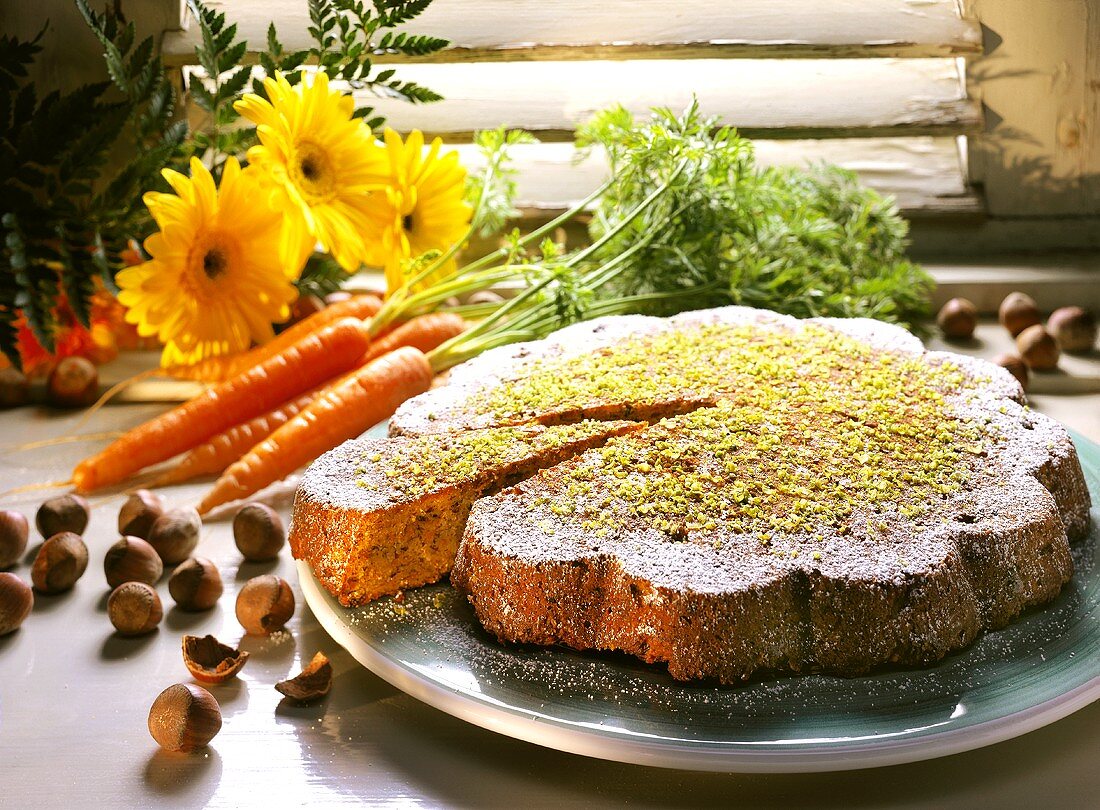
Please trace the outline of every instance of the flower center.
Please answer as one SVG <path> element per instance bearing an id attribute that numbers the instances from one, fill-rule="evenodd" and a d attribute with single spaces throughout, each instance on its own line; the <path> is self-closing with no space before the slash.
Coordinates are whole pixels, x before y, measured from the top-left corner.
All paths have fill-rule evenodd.
<path id="1" fill-rule="evenodd" d="M 213 280 L 217 278 L 225 272 L 227 268 L 227 259 L 224 253 L 220 247 L 215 246 L 208 250 L 203 257 L 202 267 L 204 272 L 209 279 Z"/>
<path id="2" fill-rule="evenodd" d="M 231 232 L 216 228 L 203 229 L 195 236 L 188 258 L 188 272 L 181 283 L 185 283 L 191 296 L 205 300 L 210 296 L 220 295 L 219 290 L 227 283 L 233 283 L 233 277 L 238 271 L 242 257 L 237 236 Z"/>
<path id="3" fill-rule="evenodd" d="M 335 196 L 336 190 L 335 173 L 328 154 L 325 150 L 310 142 L 304 141 L 297 144 L 289 164 L 290 176 L 306 203 L 311 205 L 329 201 Z"/>
<path id="4" fill-rule="evenodd" d="M 412 231 L 414 226 L 414 221 L 411 213 L 405 215 L 402 220 L 402 228 L 407 232 Z"/>

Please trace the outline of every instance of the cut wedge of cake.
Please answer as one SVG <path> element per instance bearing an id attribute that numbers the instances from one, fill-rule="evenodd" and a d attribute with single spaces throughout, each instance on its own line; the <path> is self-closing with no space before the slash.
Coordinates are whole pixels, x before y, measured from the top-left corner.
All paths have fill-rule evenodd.
<path id="1" fill-rule="evenodd" d="M 438 581 L 450 571 L 470 508 L 474 501 L 616 436 L 643 426 L 627 421 L 589 422 L 557 427 L 529 425 L 395 439 L 361 439 L 348 442 L 318 459 L 306 472 L 296 495 L 289 540 L 294 556 L 309 561 L 317 578 L 345 605 L 357 605 L 407 588 Z"/>

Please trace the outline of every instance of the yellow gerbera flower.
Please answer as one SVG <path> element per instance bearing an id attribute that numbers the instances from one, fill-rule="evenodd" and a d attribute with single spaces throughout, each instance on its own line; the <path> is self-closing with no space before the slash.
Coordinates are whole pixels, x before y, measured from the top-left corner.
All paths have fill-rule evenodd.
<path id="1" fill-rule="evenodd" d="M 169 169 L 162 173 L 176 193 L 147 192 L 142 198 L 160 229 L 143 243 L 152 260 L 123 270 L 115 278 L 121 290 L 119 299 L 127 308 L 126 318 L 144 336 L 156 335 L 165 346 L 162 364 L 193 363 L 206 358 L 245 350 L 254 342 L 263 342 L 273 337 L 272 323 L 285 320 L 297 294 L 281 261 L 280 244 L 281 214 L 270 207 L 255 169 L 242 169 L 235 158 L 227 159 L 219 189 L 205 166 L 196 158 L 191 159 L 191 178 Z"/>
<path id="2" fill-rule="evenodd" d="M 442 142 L 437 137 L 425 152 L 423 133 L 414 129 L 404 143 L 397 133 L 387 128 L 384 135 L 388 164 L 388 182 L 384 189 L 374 192 L 369 214 L 378 237 L 370 242 L 367 263 L 384 268 L 388 288 L 392 291 L 404 282 L 403 263 L 430 250 L 446 250 L 465 235 L 473 211 L 464 201 L 466 171 L 459 162 L 457 152 L 440 153 Z M 452 258 L 433 278 L 444 278 L 455 270 L 455 263 Z"/>
<path id="3" fill-rule="evenodd" d="M 317 241 L 349 272 L 355 271 L 365 259 L 370 191 L 386 184 L 384 158 L 371 133 L 360 119 L 353 118 L 354 102 L 351 96 L 330 90 L 328 78 L 323 72 L 292 87 L 280 73 L 263 81 L 270 101 L 249 93 L 234 104 L 242 115 L 256 124 L 260 144 L 248 150 L 248 162 L 264 169 L 291 202 L 288 215 L 298 212 L 286 234 L 286 250 L 290 255 L 312 247 Z"/>

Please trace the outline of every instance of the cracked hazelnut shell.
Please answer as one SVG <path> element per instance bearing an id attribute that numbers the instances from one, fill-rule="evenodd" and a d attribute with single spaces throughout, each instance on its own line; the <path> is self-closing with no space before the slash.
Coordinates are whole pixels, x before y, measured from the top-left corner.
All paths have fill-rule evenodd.
<path id="1" fill-rule="evenodd" d="M 275 686 L 276 690 L 285 696 L 298 703 L 307 703 L 322 698 L 330 692 L 333 680 L 333 673 L 330 661 L 323 653 L 318 652 L 301 673 L 291 679 L 279 682 Z"/>
<path id="2" fill-rule="evenodd" d="M 248 652 L 235 649 L 218 641 L 213 635 L 207 635 L 202 637 L 186 635 L 182 641 L 182 652 L 185 665 L 195 679 L 205 683 L 218 684 L 236 676 L 250 657 Z"/>

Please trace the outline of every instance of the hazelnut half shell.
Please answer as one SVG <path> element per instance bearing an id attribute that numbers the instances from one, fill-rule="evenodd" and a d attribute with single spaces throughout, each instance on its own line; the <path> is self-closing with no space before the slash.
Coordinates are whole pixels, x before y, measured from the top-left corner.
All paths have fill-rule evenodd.
<path id="1" fill-rule="evenodd" d="M 322 698 L 330 692 L 333 681 L 333 673 L 330 661 L 323 653 L 318 652 L 300 674 L 291 679 L 279 682 L 275 686 L 277 691 L 294 701 L 300 703 L 306 703 Z"/>
<path id="2" fill-rule="evenodd" d="M 222 721 L 220 708 L 215 698 L 206 689 L 194 684 L 175 684 L 162 691 L 152 705 L 148 719 L 148 728 L 153 738 L 164 750 L 189 752 L 207 745 L 221 729 Z"/>
<path id="3" fill-rule="evenodd" d="M 236 676 L 250 657 L 248 652 L 235 649 L 218 641 L 213 635 L 207 635 L 202 637 L 186 635 L 182 641 L 182 652 L 185 665 L 195 679 L 205 683 L 218 684 Z"/>

